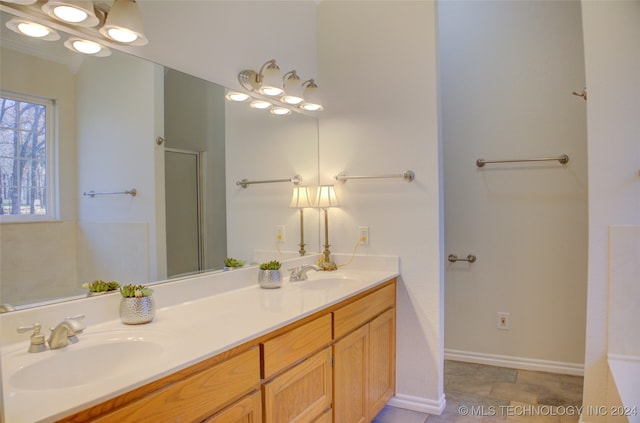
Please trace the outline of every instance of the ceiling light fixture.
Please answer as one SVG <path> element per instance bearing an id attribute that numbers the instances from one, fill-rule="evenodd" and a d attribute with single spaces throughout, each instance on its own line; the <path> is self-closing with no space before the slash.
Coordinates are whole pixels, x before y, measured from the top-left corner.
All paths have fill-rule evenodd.
<path id="1" fill-rule="evenodd" d="M 48 0 L 42 7 L 43 11 L 53 18 L 60 21 L 84 27 L 93 27 L 98 25 L 100 21 L 95 12 L 93 1 L 83 0 Z"/>
<path id="2" fill-rule="evenodd" d="M 43 25 L 19 18 L 13 18 L 6 22 L 6 27 L 19 34 L 47 41 L 54 41 L 60 39 L 60 35 L 54 30 Z"/>
<path id="3" fill-rule="evenodd" d="M 111 40 L 122 43 L 139 46 L 148 44 L 148 40 L 144 33 L 141 12 L 135 0 L 114 0 L 112 5 L 107 14 L 105 23 L 99 30 L 100 33 Z"/>

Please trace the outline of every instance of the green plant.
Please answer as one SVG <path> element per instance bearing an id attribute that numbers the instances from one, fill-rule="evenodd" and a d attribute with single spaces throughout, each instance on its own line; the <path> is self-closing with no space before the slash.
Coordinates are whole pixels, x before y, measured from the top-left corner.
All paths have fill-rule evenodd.
<path id="1" fill-rule="evenodd" d="M 263 270 L 279 270 L 281 266 L 280 262 L 276 260 L 272 260 L 274 261 L 265 262 L 260 264 L 260 269 Z"/>
<path id="2" fill-rule="evenodd" d="M 241 267 L 245 264 L 245 260 L 241 260 L 231 257 L 229 257 L 224 260 L 224 266 L 229 267 Z"/>
<path id="3" fill-rule="evenodd" d="M 107 282 L 100 280 L 96 280 L 92 282 L 82 284 L 82 287 L 89 290 L 89 292 L 105 292 L 118 290 L 120 284 L 115 281 Z"/>
<path id="4" fill-rule="evenodd" d="M 126 298 L 138 298 L 151 296 L 154 291 L 150 288 L 146 287 L 143 285 L 138 285 L 128 284 L 120 288 L 121 295 Z"/>

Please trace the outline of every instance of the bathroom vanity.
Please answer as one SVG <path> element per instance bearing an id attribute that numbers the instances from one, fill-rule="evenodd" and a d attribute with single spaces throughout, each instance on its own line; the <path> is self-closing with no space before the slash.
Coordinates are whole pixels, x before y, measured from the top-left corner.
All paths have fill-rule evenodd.
<path id="1" fill-rule="evenodd" d="M 284 282 L 281 289 L 266 290 L 258 288 L 255 268 L 229 272 L 217 278 L 232 279 L 219 285 L 235 288 L 204 298 L 184 301 L 190 294 L 173 295 L 175 304 L 160 306 L 154 321 L 147 325 L 128 327 L 114 320 L 88 327 L 78 343 L 59 350 L 29 354 L 25 343 L 3 350 L 5 411 L 8 421 L 115 422 L 201 421 L 212 422 L 278 422 L 287 421 L 322 422 L 369 422 L 395 393 L 395 314 L 397 269 L 354 269 L 335 272 L 312 272 L 306 282 Z M 20 369 L 42 364 L 35 361 L 49 359 L 46 354 L 71 357 L 80 349 L 108 348 L 116 342 L 128 343 L 134 361 L 137 346 L 149 345 L 135 366 L 123 369 L 119 363 L 98 364 L 105 375 L 59 388 L 40 390 L 14 385 L 22 383 Z M 158 286 L 154 297 L 172 296 L 171 287 Z M 34 404 L 43 404 L 34 411 Z"/>

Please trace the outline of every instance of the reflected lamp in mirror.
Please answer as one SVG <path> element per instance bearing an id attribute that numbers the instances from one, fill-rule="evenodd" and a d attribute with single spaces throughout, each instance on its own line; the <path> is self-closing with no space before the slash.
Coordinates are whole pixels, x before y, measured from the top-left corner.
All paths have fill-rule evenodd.
<path id="1" fill-rule="evenodd" d="M 6 2 L 11 10 L 11 4 L 20 5 L 15 7 L 14 14 L 24 17 L 19 19 L 15 18 L 7 23 L 7 27 L 20 34 L 35 38 L 52 41 L 59 39 L 60 35 L 53 28 L 64 31 L 58 22 L 75 27 L 81 28 L 87 38 L 71 38 L 65 41 L 64 45 L 73 52 L 100 57 L 110 56 L 110 50 L 102 44 L 104 40 L 113 41 L 124 44 L 140 46 L 149 43 L 143 30 L 141 13 L 135 0 L 114 0 L 110 7 L 104 2 L 99 2 L 98 8 L 91 0 L 49 0 L 42 2 L 26 0 L 13 0 Z"/>
<path id="2" fill-rule="evenodd" d="M 330 246 L 328 236 L 328 209 L 334 207 L 340 207 L 340 205 L 333 185 L 320 185 L 317 190 L 316 196 L 315 207 L 323 209 L 324 215 L 325 237 L 324 250 L 319 264 L 322 270 L 328 271 L 337 270 L 337 266 L 333 261 L 330 255 L 331 253 L 329 248 Z"/>
<path id="3" fill-rule="evenodd" d="M 275 59 L 272 59 L 264 63 L 258 72 L 251 70 L 243 70 L 238 75 L 238 80 L 243 88 L 249 91 L 268 96 L 279 98 L 272 100 L 281 103 L 281 109 L 285 109 L 292 106 L 300 108 L 307 111 L 319 111 L 323 110 L 320 99 L 319 89 L 317 84 L 313 78 L 301 83 L 300 78 L 295 70 L 291 70 L 280 77 L 280 70 L 276 63 Z M 272 111 L 273 114 L 289 114 L 287 113 L 280 113 Z"/>
<path id="4" fill-rule="evenodd" d="M 58 32 L 46 26 L 20 18 L 13 18 L 6 22 L 6 27 L 19 34 L 47 41 L 55 41 L 61 38 Z"/>
<path id="5" fill-rule="evenodd" d="M 304 208 L 312 207 L 309 191 L 307 186 L 294 186 L 293 189 L 292 198 L 289 207 L 299 209 L 300 217 L 300 235 L 299 252 L 300 256 L 304 256 L 306 253 L 304 239 Z"/>

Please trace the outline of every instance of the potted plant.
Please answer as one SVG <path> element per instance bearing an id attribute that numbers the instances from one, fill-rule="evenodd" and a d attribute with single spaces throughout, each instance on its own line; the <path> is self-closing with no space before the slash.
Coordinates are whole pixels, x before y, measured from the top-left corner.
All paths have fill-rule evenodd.
<path id="1" fill-rule="evenodd" d="M 95 296 L 104 294 L 109 292 L 113 292 L 119 290 L 120 285 L 117 281 L 106 282 L 102 280 L 95 280 L 95 281 L 87 283 L 82 284 L 82 287 L 89 290 L 86 296 Z"/>
<path id="2" fill-rule="evenodd" d="M 120 304 L 120 317 L 123 323 L 128 324 L 141 324 L 151 322 L 155 315 L 155 304 L 152 296 L 153 290 L 143 285 L 136 285 L 131 284 L 120 287 L 120 292 L 122 296 Z"/>
<path id="3" fill-rule="evenodd" d="M 224 270 L 230 270 L 244 266 L 245 262 L 244 260 L 240 260 L 232 257 L 227 257 L 224 261 Z"/>
<path id="4" fill-rule="evenodd" d="M 261 263 L 259 267 L 258 279 L 260 287 L 265 288 L 279 288 L 281 285 L 281 276 L 280 271 L 281 263 L 276 260 L 267 262 Z"/>

